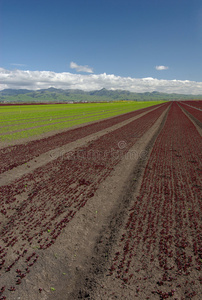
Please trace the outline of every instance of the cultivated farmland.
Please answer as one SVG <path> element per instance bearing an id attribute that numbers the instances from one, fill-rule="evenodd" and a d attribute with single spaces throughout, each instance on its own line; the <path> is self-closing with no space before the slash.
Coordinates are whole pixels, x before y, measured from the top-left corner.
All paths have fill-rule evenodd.
<path id="1" fill-rule="evenodd" d="M 200 299 L 202 254 L 201 233 L 201 150 L 202 146 L 201 133 L 201 101 L 159 103 L 155 106 L 141 107 L 137 110 L 130 104 L 117 104 L 115 108 L 110 104 L 101 104 L 98 110 L 95 104 L 92 110 L 82 108 L 79 113 L 72 110 L 73 117 L 62 115 L 54 108 L 52 114 L 43 115 L 43 108 L 33 108 L 38 114 L 30 115 L 29 107 L 21 108 L 28 111 L 27 115 L 20 118 L 12 108 L 2 107 L 9 110 L 9 117 L 2 122 L 1 136 L 5 142 L 6 136 L 12 141 L 12 145 L 2 143 L 0 161 L 0 299 L 31 299 L 126 299 Z M 31 131 L 31 139 L 25 139 L 25 143 L 18 134 Z M 46 124 L 50 117 L 55 118 L 54 125 Z M 69 126 L 76 126 L 67 130 L 64 124 L 68 118 Z M 57 133 L 52 129 L 59 124 Z M 80 118 L 84 110 L 86 115 Z M 33 127 L 36 132 L 32 135 Z M 33 122 L 36 126 L 29 126 Z"/>
<path id="2" fill-rule="evenodd" d="M 152 101 L 148 102 L 126 102 L 100 103 L 70 104 L 65 104 L 25 105 L 0 105 L 0 147 L 16 143 L 17 139 L 21 143 L 31 139 L 36 139 L 48 133 L 52 135 L 60 130 L 65 130 L 68 128 L 114 116 L 147 107 L 159 104 L 159 101 Z"/>

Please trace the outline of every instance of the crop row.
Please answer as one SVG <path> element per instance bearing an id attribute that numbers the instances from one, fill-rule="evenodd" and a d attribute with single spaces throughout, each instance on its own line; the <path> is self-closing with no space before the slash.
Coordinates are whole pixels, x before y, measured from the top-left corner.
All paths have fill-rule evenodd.
<path id="1" fill-rule="evenodd" d="M 98 121 L 118 114 L 119 113 L 114 111 L 112 112 L 98 114 L 87 116 L 83 115 L 77 118 L 76 117 L 70 118 L 66 118 L 66 120 L 59 120 L 54 122 L 51 118 L 48 121 L 34 122 L 36 124 L 30 124 L 30 123 L 18 125 L 13 125 L 9 127 L 2 128 L 0 134 L 0 138 L 2 142 L 10 142 L 11 144 L 16 140 L 20 140 L 18 139 L 24 140 L 28 138 L 32 138 L 38 136 L 38 137 L 43 134 L 52 132 L 52 134 L 53 134 L 60 130 L 66 130 L 71 127 L 81 125 L 81 124 L 85 125 L 85 123 Z"/>
<path id="2" fill-rule="evenodd" d="M 93 122 L 105 119 L 106 118 L 112 117 L 117 115 L 123 113 L 123 111 L 111 110 L 113 111 L 101 112 L 102 113 L 87 114 L 83 113 L 83 114 L 77 117 L 76 116 L 68 117 L 60 119 L 61 118 L 55 119 L 50 118 L 45 120 L 29 122 L 18 124 L 13 124 L 8 126 L 4 126 L 0 128 L 0 138 L 2 142 L 15 141 L 13 140 L 29 138 L 35 136 L 40 136 L 40 134 L 44 134 L 48 132 L 55 132 L 59 130 L 66 129 L 78 125 L 84 124 L 89 122 Z"/>
<path id="3" fill-rule="evenodd" d="M 61 113 L 56 115 L 52 113 L 47 116 L 46 115 L 38 116 L 38 114 L 34 116 L 26 115 L 17 118 L 12 119 L 11 115 L 8 120 L 1 120 L 0 123 L 0 128 L 4 127 L 9 127 L 13 126 L 12 130 L 17 129 L 19 129 L 14 127 L 16 125 L 31 124 L 36 123 L 34 124 L 38 124 L 38 122 L 46 122 L 50 121 L 50 119 L 54 121 L 57 120 L 68 119 L 72 119 L 85 116 L 86 117 L 94 115 L 96 115 L 115 112 L 113 113 L 117 114 L 125 110 L 120 108 L 119 109 L 115 109 L 111 108 L 112 109 L 107 109 L 99 111 L 98 110 L 92 111 L 86 112 L 88 111 L 77 113 L 75 110 L 74 114 L 69 113 L 68 115 L 66 110 L 65 113 Z M 128 112 L 127 110 L 126 113 Z"/>
<path id="4" fill-rule="evenodd" d="M 202 254 L 201 231 L 200 219 L 202 208 L 200 200 L 202 195 L 201 190 L 201 154 L 202 142 L 201 137 L 191 121 L 182 111 L 177 103 L 173 103 L 170 110 L 165 124 L 154 145 L 145 170 L 139 193 L 129 212 L 129 216 L 115 255 L 108 275 L 112 276 L 122 284 L 123 288 L 131 286 L 136 297 L 140 299 L 165 299 L 174 296 L 174 299 L 190 299 L 194 296 L 200 294 Z"/>
<path id="5" fill-rule="evenodd" d="M 101 121 L 64 132 L 45 138 L 39 140 L 33 141 L 23 144 L 7 147 L 0 150 L 0 174 L 4 172 L 20 165 L 46 152 L 62 146 L 79 139 L 102 130 L 136 116 L 144 112 L 147 112 L 152 109 L 150 107 L 118 116 L 105 120 Z"/>
<path id="6" fill-rule="evenodd" d="M 3 187 L 0 200 L 1 213 L 4 221 L 0 224 L 1 228 L 1 246 L 0 250 L 2 287 L 6 286 L 6 293 L 9 288 L 5 283 L 9 281 L 12 287 L 20 284 L 22 279 L 30 270 L 31 266 L 35 264 L 40 254 L 40 250 L 45 250 L 55 243 L 56 239 L 74 216 L 86 203 L 93 196 L 99 185 L 110 173 L 114 167 L 135 143 L 157 120 L 170 104 L 166 104 L 136 120 L 118 129 L 103 136 L 83 147 L 77 149 L 73 152 L 65 156 L 61 157 L 14 182 L 15 183 Z M 18 270 L 17 276 L 21 278 L 16 278 L 16 269 Z M 120 141 L 125 141 L 121 145 Z"/>
<path id="7" fill-rule="evenodd" d="M 183 101 L 179 103 L 183 103 L 191 106 L 194 107 L 201 109 L 202 109 L 202 100 L 197 100 L 193 101 Z"/>
<path id="8" fill-rule="evenodd" d="M 18 139 L 24 140 L 31 137 L 38 137 L 42 134 L 50 132 L 53 134 L 58 130 L 65 129 L 77 125 L 84 124 L 91 121 L 95 121 L 125 113 L 157 104 L 155 101 L 147 102 L 132 102 L 107 103 L 98 103 L 72 104 L 62 104 L 56 105 L 52 104 L 46 105 L 20 106 L 16 105 L 11 107 L 7 106 L 0 108 L 1 121 L 0 122 L 0 141 L 10 143 Z"/>
<path id="9" fill-rule="evenodd" d="M 102 119 L 109 117 L 111 117 L 112 114 L 115 115 L 122 113 L 121 110 L 114 110 L 112 111 L 105 111 L 85 114 L 85 113 L 78 115 L 69 116 L 63 117 L 59 117 L 55 118 L 49 117 L 49 119 L 44 119 L 40 120 L 34 119 L 29 120 L 25 120 L 18 122 L 15 121 L 15 123 L 11 122 L 7 123 L 3 122 L 0 127 L 0 135 L 10 134 L 10 133 L 27 130 L 37 127 L 52 126 L 58 124 L 64 124 L 65 128 L 69 126 L 73 123 L 73 124 L 78 122 L 79 121 L 85 122 L 85 118 L 88 122 L 93 121 L 97 118 L 97 120 Z"/>
<path id="10" fill-rule="evenodd" d="M 197 108 L 192 107 L 183 103 L 180 103 L 181 107 L 190 114 L 196 119 L 200 122 L 202 123 L 202 110 L 201 110 Z"/>

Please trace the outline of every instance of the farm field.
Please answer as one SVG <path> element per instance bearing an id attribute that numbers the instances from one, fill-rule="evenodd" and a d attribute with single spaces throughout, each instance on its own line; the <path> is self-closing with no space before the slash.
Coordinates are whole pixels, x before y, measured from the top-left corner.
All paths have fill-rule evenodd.
<path id="1" fill-rule="evenodd" d="M 54 134 L 51 127 L 52 134 L 39 139 L 2 147 L 0 153 L 0 300 L 77 299 L 200 299 L 202 254 L 201 231 L 201 146 L 201 101 L 157 103 L 150 107 L 141 107 L 137 110 L 130 104 L 123 110 L 122 104 L 117 104 L 115 112 L 111 107 L 104 115 L 101 107 L 86 111 L 88 121 L 95 122 Z M 33 115 L 27 107 L 27 115 L 19 120 L 19 114 L 11 110 L 9 114 L 13 114 L 13 121 L 6 124 L 15 130 L 23 130 L 23 123 L 16 129 L 14 122 L 34 119 L 46 122 L 50 116 L 33 107 Z M 70 118 L 70 124 L 82 111 L 73 112 L 73 105 Z M 58 121 L 60 113 L 56 112 L 55 116 Z M 41 130 L 35 137 L 41 136 Z"/>
<path id="2" fill-rule="evenodd" d="M 113 118 L 107 119 L 102 120 L 93 124 L 89 124 L 84 126 L 60 133 L 29 142 L 8 147 L 4 147 L 0 152 L 1 153 L 0 162 L 0 173 L 12 169 L 12 168 L 27 162 L 43 153 L 47 152 L 56 148 L 63 146 L 94 133 L 95 133 L 121 123 L 137 116 L 145 113 L 152 109 L 148 107 L 147 108 L 141 109 L 124 114 L 119 115 Z M 54 154 L 52 151 L 49 155 Z M 155 108 L 156 106 L 152 107 Z"/>
<path id="3" fill-rule="evenodd" d="M 60 130 L 87 123 L 118 115 L 124 113 L 155 105 L 161 103 L 160 101 L 142 102 L 134 102 L 130 101 L 128 102 L 98 103 L 72 104 L 57 104 L 35 105 L 4 105 L 0 106 L 0 143 L 14 144 L 15 141 L 20 139 L 25 141 L 33 137 L 35 139 L 39 137 L 43 134 L 49 133 L 53 134 Z"/>

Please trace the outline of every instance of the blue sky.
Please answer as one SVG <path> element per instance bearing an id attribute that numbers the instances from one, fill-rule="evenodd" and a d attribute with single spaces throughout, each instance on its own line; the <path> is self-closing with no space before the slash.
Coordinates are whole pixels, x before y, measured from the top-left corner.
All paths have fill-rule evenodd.
<path id="1" fill-rule="evenodd" d="M 62 0 L 0 0 L 0 80 L 1 78 L 0 89 L 7 88 L 31 88 L 35 89 L 52 86 L 63 88 L 82 88 L 87 90 L 105 87 L 128 89 L 132 91 L 150 91 L 155 90 L 171 92 L 182 92 L 185 85 L 185 92 L 196 93 L 202 93 L 202 0 L 196 0 Z M 146 78 L 147 85 L 141 85 L 141 79 Z M 180 89 L 176 90 L 179 82 Z"/>

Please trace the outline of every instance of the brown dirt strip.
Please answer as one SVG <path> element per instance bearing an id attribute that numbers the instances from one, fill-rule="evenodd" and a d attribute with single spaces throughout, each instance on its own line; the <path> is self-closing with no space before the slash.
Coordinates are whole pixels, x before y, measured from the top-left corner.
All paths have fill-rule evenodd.
<path id="1" fill-rule="evenodd" d="M 0 174 L 15 167 L 24 163 L 46 152 L 62 146 L 81 138 L 85 137 L 89 135 L 124 121 L 128 119 L 136 116 L 140 114 L 162 106 L 163 105 L 158 105 L 151 108 L 146 108 L 136 111 L 128 113 L 111 118 L 80 127 L 64 131 L 55 135 L 52 135 L 42 139 L 31 141 L 25 144 L 16 145 L 0 149 Z"/>
<path id="2" fill-rule="evenodd" d="M 129 155 L 120 155 L 123 160 L 106 180 L 102 183 L 94 196 L 90 198 L 86 204 L 78 214 L 71 221 L 71 226 L 67 226 L 54 244 L 39 255 L 38 262 L 32 267 L 32 271 L 22 280 L 22 284 L 15 291 L 9 294 L 9 300 L 16 300 L 18 296 L 22 299 L 36 300 L 67 299 L 76 299 L 70 295 L 75 286 L 80 273 L 86 270 L 86 260 L 91 253 L 99 234 L 100 230 L 108 223 L 113 211 L 118 209 L 121 213 L 122 200 L 119 196 L 126 183 L 129 182 L 128 176 L 138 159 L 145 161 L 148 153 L 144 151 L 149 140 L 153 138 L 153 133 L 157 131 L 162 120 L 165 115 L 165 111 L 153 126 L 149 126 L 149 129 L 142 138 L 135 135 L 136 145 L 130 149 Z M 118 141 L 126 141 L 127 149 L 130 144 L 128 138 L 129 131 L 126 135 L 115 139 L 117 144 Z M 22 201 L 24 199 L 29 192 L 30 187 L 28 183 L 26 194 L 22 194 Z M 37 182 L 41 187 L 38 191 L 39 193 L 43 188 L 40 182 L 46 185 L 44 181 L 44 180 Z M 55 182 L 55 187 L 61 191 L 62 186 Z M 61 167 L 57 163 L 51 166 L 52 171 L 56 167 Z M 51 175 L 47 170 L 43 170 L 44 174 Z M 74 176 L 79 180 L 74 171 L 70 169 Z M 136 132 L 136 122 L 132 128 Z M 104 140 L 110 141 L 106 135 Z M 51 291 L 51 287 L 55 287 L 55 291 Z M 71 174 L 66 169 L 67 175 Z M 136 175 L 138 179 L 139 174 L 137 171 Z M 87 148 L 91 150 L 91 145 Z M 60 161 L 64 165 L 65 161 Z M 85 179 L 87 181 L 87 175 L 87 171 Z M 55 175 L 55 180 L 59 178 Z M 57 173 L 60 174 L 59 168 Z M 56 197 L 60 197 L 58 193 Z"/>

